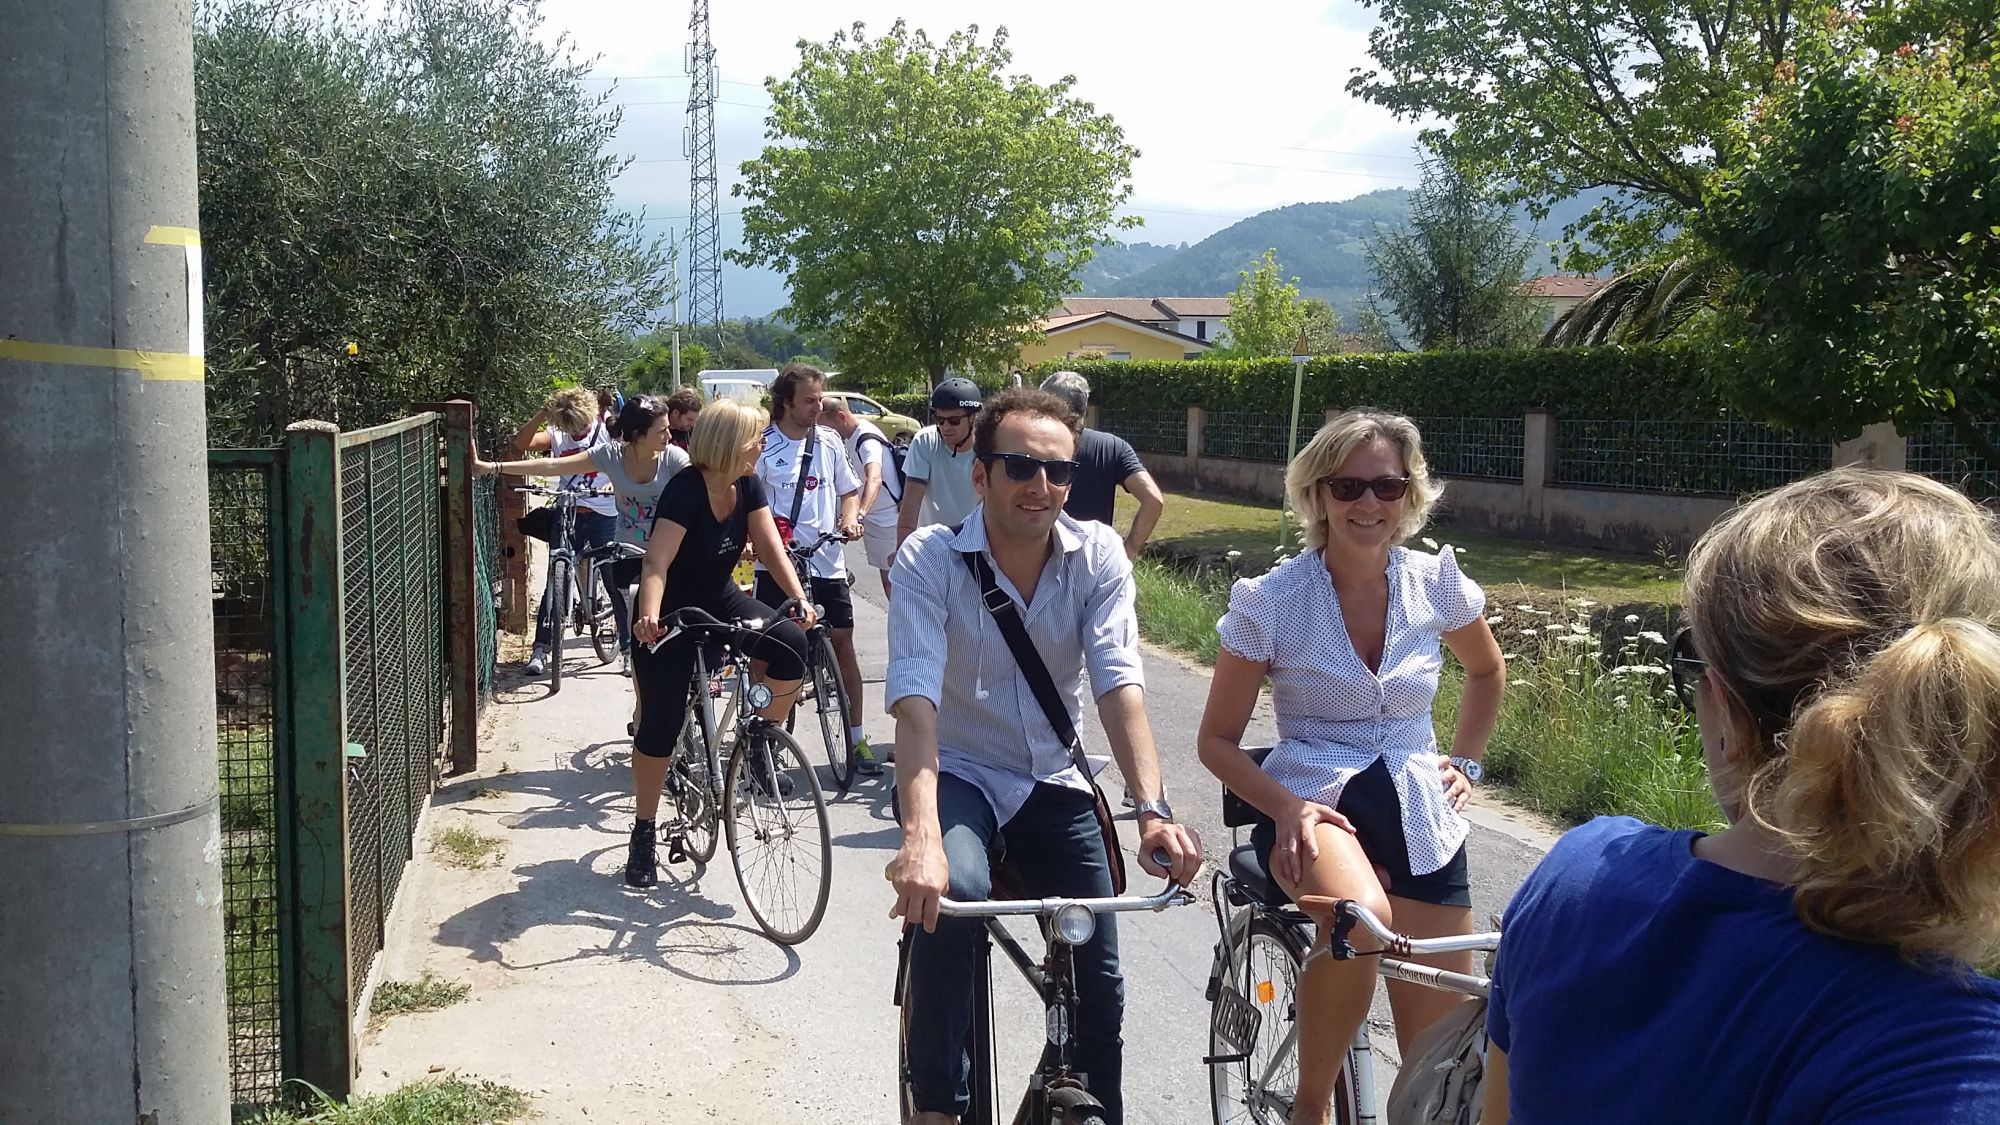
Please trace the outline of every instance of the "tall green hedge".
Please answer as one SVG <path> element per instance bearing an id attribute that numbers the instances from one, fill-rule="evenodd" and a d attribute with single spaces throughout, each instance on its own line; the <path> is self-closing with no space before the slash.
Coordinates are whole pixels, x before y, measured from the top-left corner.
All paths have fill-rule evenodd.
<path id="1" fill-rule="evenodd" d="M 1301 395 L 1301 410 L 1310 416 L 1325 407 L 1374 407 L 1424 417 L 1515 417 L 1539 408 L 1570 418 L 1704 419 L 1718 417 L 1728 406 L 1714 390 L 1714 354 L 1685 347 L 1653 348 L 1599 348 L 1410 353 L 1316 357 L 1308 363 Z M 1290 413 L 1294 370 L 1289 358 L 1254 360 L 1122 361 L 1051 361 L 1035 369 L 1030 385 L 1058 369 L 1077 370 L 1091 382 L 1093 402 L 1110 407 L 1126 404 Z"/>
<path id="2" fill-rule="evenodd" d="M 929 398 L 927 394 L 894 394 L 872 396 L 887 410 L 916 418 L 921 424 L 929 424 Z"/>

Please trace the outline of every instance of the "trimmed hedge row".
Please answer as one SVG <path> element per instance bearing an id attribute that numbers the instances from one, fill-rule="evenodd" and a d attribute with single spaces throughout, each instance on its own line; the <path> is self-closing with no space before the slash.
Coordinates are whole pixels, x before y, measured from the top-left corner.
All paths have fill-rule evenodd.
<path id="1" fill-rule="evenodd" d="M 1368 406 L 1424 417 L 1516 417 L 1540 408 L 1571 418 L 1714 419 L 1725 412 L 1728 404 L 1713 390 L 1717 364 L 1732 361 L 1689 347 L 1597 348 L 1375 354 L 1316 357 L 1308 363 L 1301 394 L 1301 409 L 1310 415 L 1325 407 Z M 1030 386 L 1057 369 L 1077 370 L 1091 382 L 1093 401 L 1106 406 L 1133 403 L 1289 414 L 1295 368 L 1288 358 L 1250 360 L 1132 361 L 1049 361 L 1026 379 Z"/>
<path id="2" fill-rule="evenodd" d="M 929 396 L 924 394 L 871 395 L 887 410 L 912 417 L 918 420 L 920 424 L 929 424 Z"/>

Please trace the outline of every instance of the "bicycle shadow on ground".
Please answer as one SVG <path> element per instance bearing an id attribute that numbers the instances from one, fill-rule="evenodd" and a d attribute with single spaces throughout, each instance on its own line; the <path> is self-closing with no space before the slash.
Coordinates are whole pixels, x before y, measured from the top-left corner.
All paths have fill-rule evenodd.
<path id="1" fill-rule="evenodd" d="M 602 961 L 647 963 L 691 982 L 725 986 L 773 984 L 794 976 L 802 965 L 795 950 L 767 939 L 757 928 L 734 921 L 740 910 L 703 892 L 732 886 L 726 863 L 661 865 L 659 884 L 647 891 L 626 888 L 619 877 L 623 846 L 611 846 L 571 859 L 554 859 L 520 865 L 512 871 L 521 881 L 511 890 L 469 905 L 438 924 L 434 944 L 464 950 L 471 961 L 510 971 L 529 972 L 559 965 Z M 538 952 L 565 948 L 563 939 L 549 929 L 581 931 L 565 952 Z"/>
<path id="2" fill-rule="evenodd" d="M 440 787 L 433 800 L 456 808 L 465 815 L 488 819 L 497 826 L 513 830 L 584 829 L 621 836 L 630 829 L 632 799 L 629 740 L 620 739 L 594 743 L 568 754 L 553 757 L 549 770 L 515 770 L 460 778 Z M 509 795 L 540 798 L 546 802 L 526 809 L 487 806 L 487 802 Z"/>

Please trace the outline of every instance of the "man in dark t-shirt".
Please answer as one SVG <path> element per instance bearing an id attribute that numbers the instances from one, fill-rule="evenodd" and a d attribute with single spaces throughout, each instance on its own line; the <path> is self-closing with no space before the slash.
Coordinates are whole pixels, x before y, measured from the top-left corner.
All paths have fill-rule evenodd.
<path id="1" fill-rule="evenodd" d="M 1121 486 L 1138 500 L 1139 510 L 1124 541 L 1127 557 L 1135 560 L 1158 522 L 1164 507 L 1163 493 L 1128 442 L 1118 436 L 1086 427 L 1080 431 L 1074 456 L 1079 464 L 1064 510 L 1071 518 L 1113 524 L 1116 492 Z M 1089 399 L 1089 385 L 1079 373 L 1061 370 L 1048 377 L 1040 387 L 1065 399 L 1081 417 Z"/>

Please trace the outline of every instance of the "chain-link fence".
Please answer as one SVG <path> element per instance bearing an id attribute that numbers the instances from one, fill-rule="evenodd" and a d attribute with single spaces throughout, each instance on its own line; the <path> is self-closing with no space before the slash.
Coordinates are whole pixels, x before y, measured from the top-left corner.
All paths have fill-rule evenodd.
<path id="1" fill-rule="evenodd" d="M 1421 434 L 1425 456 L 1433 473 L 1445 476 L 1519 482 L 1523 476 L 1524 454 L 1524 420 L 1520 418 L 1479 418 L 1415 418 Z"/>
<path id="2" fill-rule="evenodd" d="M 375 954 L 382 948 L 387 916 L 412 848 L 417 817 L 435 781 L 443 732 L 444 668 L 442 647 L 443 609 L 439 498 L 440 425 L 435 415 L 423 415 L 401 422 L 340 437 L 341 542 L 348 762 L 349 969 L 354 997 L 360 996 Z"/>
<path id="3" fill-rule="evenodd" d="M 1183 408 L 1153 409 L 1120 406 L 1116 408 L 1101 408 L 1097 428 L 1121 437 L 1139 452 L 1153 452 L 1182 456 L 1187 453 L 1187 411 Z"/>
<path id="4" fill-rule="evenodd" d="M 473 481 L 475 560 L 476 572 L 473 615 L 478 642 L 478 696 L 481 709 L 490 702 L 497 659 L 498 592 L 501 580 L 501 540 L 499 532 L 500 513 L 497 476 L 478 477 Z"/>
<path id="5" fill-rule="evenodd" d="M 2000 497 L 2000 471 L 1989 465 L 1981 455 L 1965 443 L 1949 421 L 1932 421 L 1915 426 L 1907 439 L 1906 466 L 1909 471 L 1923 474 L 1960 488 L 1976 498 Z M 1990 442 L 2000 443 L 2000 423 L 1991 423 L 1978 427 Z"/>
<path id="6" fill-rule="evenodd" d="M 278 824 L 276 689 L 279 679 L 277 635 L 284 572 L 272 564 L 279 481 L 272 450 L 212 451 L 209 468 L 211 559 L 227 993 L 233 1103 L 245 1108 L 275 1104 L 284 1078 L 280 964 Z"/>
<path id="7" fill-rule="evenodd" d="M 1605 489 L 1727 496 L 1738 496 L 1777 487 L 1828 467 L 1831 443 L 1731 415 L 1719 419 L 1698 421 L 1556 419 L 1555 480 L 1561 484 Z"/>
<path id="8" fill-rule="evenodd" d="M 1202 456 L 1245 459 L 1280 463 L 1284 462 L 1290 420 L 1288 416 L 1256 411 L 1208 411 L 1204 418 Z M 1317 430 L 1317 419 L 1302 418 L 1300 426 L 1301 443 Z"/>

